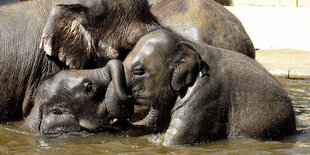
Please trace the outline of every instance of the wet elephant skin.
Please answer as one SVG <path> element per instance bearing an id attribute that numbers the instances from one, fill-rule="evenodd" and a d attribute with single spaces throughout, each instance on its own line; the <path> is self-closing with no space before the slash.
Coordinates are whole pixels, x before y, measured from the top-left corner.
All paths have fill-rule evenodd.
<path id="1" fill-rule="evenodd" d="M 188 39 L 194 41 L 211 45 L 217 47 L 219 47 L 240 53 L 244 54 L 252 58 L 255 58 L 255 50 L 252 42 L 239 19 L 224 7 L 212 0 L 148 0 L 151 5 L 151 11 L 157 18 L 160 24 L 170 29 Z"/>
<path id="2" fill-rule="evenodd" d="M 34 103 L 34 95 L 40 81 L 48 75 L 52 75 L 61 70 L 68 69 L 96 68 L 104 66 L 108 60 L 114 58 L 123 59 L 135 43 L 143 34 L 160 26 L 150 12 L 147 1 L 133 0 L 122 1 L 106 0 L 103 1 L 99 0 L 90 1 L 76 0 L 34 0 L 0 7 L 0 67 L 1 71 L 0 80 L 0 104 L 2 108 L 0 110 L 0 122 L 6 122 L 20 120 L 28 115 Z"/>
<path id="3" fill-rule="evenodd" d="M 294 134 L 296 131 L 296 126 L 294 112 L 289 97 L 279 82 L 269 74 L 269 72 L 253 59 L 238 53 L 214 47 L 204 44 L 195 43 L 181 37 L 174 33 L 167 30 L 156 30 L 142 37 L 123 62 L 125 70 L 126 80 L 132 95 L 139 104 L 150 105 L 151 107 L 149 114 L 142 120 L 134 123 L 133 125 L 160 128 L 165 132 L 163 145 L 179 145 L 198 144 L 222 138 L 233 137 L 249 137 L 261 139 L 273 139 L 280 138 Z"/>
<path id="4" fill-rule="evenodd" d="M 74 70 L 62 71 L 42 81 L 39 86 L 35 95 L 35 103 L 29 115 L 24 122 L 23 125 L 28 130 L 34 133 L 39 133 L 47 137 L 61 137 L 86 135 L 89 133 L 96 133 L 104 131 L 110 131 L 111 127 L 110 122 L 115 119 L 122 120 L 126 119 L 133 113 L 133 105 L 129 106 L 125 105 L 109 104 L 112 102 L 106 102 L 105 97 L 109 95 L 106 91 L 110 83 L 111 82 L 116 91 L 118 98 L 125 102 L 129 98 L 123 90 L 125 90 L 123 66 L 121 61 L 117 60 L 110 60 L 105 67 L 99 69 L 85 70 Z"/>

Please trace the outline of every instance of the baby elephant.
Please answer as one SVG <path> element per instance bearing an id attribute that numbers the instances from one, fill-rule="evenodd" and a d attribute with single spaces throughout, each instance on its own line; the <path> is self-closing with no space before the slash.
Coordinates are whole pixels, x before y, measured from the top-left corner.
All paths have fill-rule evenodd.
<path id="1" fill-rule="evenodd" d="M 36 93 L 34 106 L 30 114 L 25 120 L 24 125 L 33 132 L 37 132 L 47 137 L 61 137 L 71 135 L 84 135 L 84 133 L 97 133 L 109 129 L 111 120 L 118 119 L 126 119 L 133 113 L 133 106 L 116 104 L 111 105 L 109 101 L 109 95 L 106 91 L 110 83 L 117 91 L 118 96 L 110 95 L 126 102 L 129 98 L 123 90 L 125 90 L 123 81 L 125 81 L 122 63 L 117 60 L 110 60 L 105 67 L 99 69 L 89 70 L 74 70 L 62 71 L 51 77 L 43 81 L 40 85 Z"/>
<path id="2" fill-rule="evenodd" d="M 254 60 L 247 57 L 241 54 L 203 44 L 192 43 L 173 33 L 167 30 L 157 30 L 143 36 L 136 45 L 123 62 L 124 66 L 127 83 L 131 90 L 131 94 L 139 104 L 151 105 L 151 109 L 148 115 L 145 119 L 134 124 L 139 125 L 161 127 L 167 128 L 164 138 L 163 145 L 182 145 L 202 143 L 212 140 L 228 137 L 249 137 L 261 139 L 273 139 L 291 135 L 296 132 L 295 118 L 293 108 L 289 98 L 280 83 L 269 74 L 267 70 Z"/>

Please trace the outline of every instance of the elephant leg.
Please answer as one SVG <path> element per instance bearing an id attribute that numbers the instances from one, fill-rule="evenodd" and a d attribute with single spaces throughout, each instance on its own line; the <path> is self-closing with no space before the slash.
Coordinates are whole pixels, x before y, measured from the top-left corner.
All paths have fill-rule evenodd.
<path id="1" fill-rule="evenodd" d="M 189 131 L 192 130 L 188 127 L 186 127 L 185 123 L 182 123 L 182 119 L 180 118 L 173 118 L 171 123 L 170 123 L 169 127 L 166 132 L 164 136 L 163 146 L 170 146 L 186 144 L 186 142 L 193 141 L 193 139 L 195 139 L 195 135 L 191 134 L 192 133 L 186 134 L 187 132 L 185 131 Z M 190 138 L 191 137 L 192 137 L 194 138 Z"/>
<path id="2" fill-rule="evenodd" d="M 223 118 L 224 114 L 223 112 L 219 112 L 215 102 L 199 103 L 191 102 L 184 105 L 179 104 L 175 106 L 178 107 L 172 110 L 171 119 L 169 126 L 165 133 L 164 138 L 163 145 L 167 146 L 184 145 L 193 144 L 197 144 L 210 141 L 216 139 L 224 137 L 227 135 L 227 121 Z M 206 106 L 200 106 L 202 105 L 208 105 Z"/>
<path id="3" fill-rule="evenodd" d="M 192 144 L 196 141 L 198 134 L 195 129 L 195 123 L 193 122 L 185 122 L 186 119 L 190 119 L 188 117 L 176 114 L 175 113 L 172 117 L 170 124 L 164 136 L 163 146 L 174 146 L 188 144 Z"/>

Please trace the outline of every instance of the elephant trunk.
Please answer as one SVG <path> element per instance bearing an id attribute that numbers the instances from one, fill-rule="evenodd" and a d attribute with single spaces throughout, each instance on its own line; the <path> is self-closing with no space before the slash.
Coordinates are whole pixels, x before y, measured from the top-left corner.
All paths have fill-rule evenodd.
<path id="1" fill-rule="evenodd" d="M 104 68 L 98 69 L 95 71 L 99 74 L 94 74 L 100 76 L 97 79 L 101 80 L 107 88 L 104 101 L 103 100 L 103 105 L 101 109 L 98 110 L 102 112 L 102 113 L 106 112 L 112 117 L 114 117 L 120 120 L 125 119 L 126 119 L 132 114 L 134 109 L 134 105 L 130 103 L 131 101 L 131 96 L 126 94 L 127 86 L 124 71 L 123 65 L 122 65 L 121 61 L 114 59 L 110 60 Z"/>
<path id="2" fill-rule="evenodd" d="M 130 96 L 126 94 L 125 89 L 126 91 L 126 81 L 124 73 L 124 69 L 121 61 L 115 59 L 111 60 L 110 60 L 104 68 L 94 70 L 97 74 L 94 75 L 99 75 L 98 79 L 102 82 L 104 83 L 104 87 L 107 88 L 109 85 L 112 80 L 113 87 L 116 94 L 121 101 L 126 102 L 131 98 Z"/>
<path id="3" fill-rule="evenodd" d="M 134 105 L 130 100 L 126 100 L 126 102 L 122 101 L 116 94 L 116 91 L 114 90 L 113 83 L 111 83 L 108 87 L 106 93 L 104 101 L 104 103 L 106 110 L 108 113 L 108 115 L 112 116 L 117 119 L 119 120 L 123 120 L 128 118 L 133 114 L 134 110 Z"/>

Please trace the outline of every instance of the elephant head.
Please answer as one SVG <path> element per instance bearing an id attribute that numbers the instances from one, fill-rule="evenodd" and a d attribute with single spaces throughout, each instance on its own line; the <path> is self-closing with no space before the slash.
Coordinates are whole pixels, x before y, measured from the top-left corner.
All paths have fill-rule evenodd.
<path id="1" fill-rule="evenodd" d="M 124 76 L 122 63 L 117 60 L 110 60 L 105 67 L 99 69 L 89 70 L 74 70 L 62 71 L 51 77 L 43 81 L 40 85 L 36 93 L 34 106 L 30 114 L 26 119 L 24 125 L 33 132 L 37 132 L 48 137 L 56 137 L 73 134 L 82 133 L 85 131 L 90 132 L 99 132 L 109 127 L 111 119 L 126 119 L 133 113 L 133 106 L 116 104 L 112 105 L 104 100 L 105 96 L 107 96 L 106 91 L 110 82 L 112 83 L 120 99 L 124 101 L 129 99 L 129 98 L 124 91 Z"/>
<path id="2" fill-rule="evenodd" d="M 48 18 L 44 28 L 40 45 L 40 49 L 45 52 L 50 56 L 63 63 L 71 69 L 96 68 L 104 66 L 108 60 L 114 58 L 123 59 L 141 36 L 148 32 L 158 28 L 160 26 L 155 18 L 150 12 L 148 2 L 144 0 L 95 0 L 89 1 L 78 0 L 68 3 L 58 4 L 53 7 Z"/>
<path id="3" fill-rule="evenodd" d="M 124 65 L 127 84 L 131 91 L 132 96 L 135 100 L 136 104 L 150 105 L 151 109 L 147 117 L 139 122 L 134 123 L 137 125 L 144 125 L 150 127 L 159 127 L 159 129 L 168 125 L 170 112 L 178 96 L 187 90 L 195 81 L 198 76 L 203 76 L 207 74 L 207 67 L 194 47 L 187 41 L 181 37 L 167 30 L 156 30 L 147 34 L 140 39 L 132 51 L 127 56 L 123 63 Z"/>

